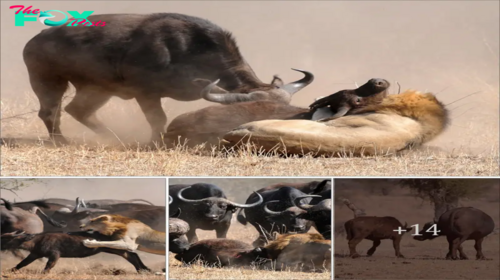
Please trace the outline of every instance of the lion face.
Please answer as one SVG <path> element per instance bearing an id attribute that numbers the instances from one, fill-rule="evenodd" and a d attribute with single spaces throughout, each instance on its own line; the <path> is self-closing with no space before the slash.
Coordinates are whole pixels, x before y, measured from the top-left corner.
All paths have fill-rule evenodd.
<path id="1" fill-rule="evenodd" d="M 110 221 L 110 217 L 106 215 L 101 215 L 103 216 L 100 216 L 90 220 L 87 224 L 83 224 L 79 227 L 83 230 L 92 230 L 100 232 L 105 232 L 108 227 L 108 222 Z"/>

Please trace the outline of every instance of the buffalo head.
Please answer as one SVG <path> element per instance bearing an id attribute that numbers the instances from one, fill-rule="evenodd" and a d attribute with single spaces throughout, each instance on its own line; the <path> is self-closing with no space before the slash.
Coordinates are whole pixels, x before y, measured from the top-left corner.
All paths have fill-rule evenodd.
<path id="1" fill-rule="evenodd" d="M 306 213 L 307 211 L 300 208 L 296 206 L 288 207 L 287 209 L 280 211 L 274 211 L 269 209 L 267 205 L 271 203 L 281 202 L 278 200 L 272 200 L 265 203 L 264 207 L 264 211 L 268 214 L 267 219 L 269 221 L 275 223 L 279 226 L 286 228 L 288 232 L 296 232 L 301 233 L 305 232 L 309 229 L 310 225 L 308 220 L 299 217 L 299 215 Z M 305 197 L 318 197 L 318 195 L 308 195 Z"/>
<path id="2" fill-rule="evenodd" d="M 313 120 L 326 119 L 334 119 L 350 114 L 355 113 L 355 109 L 364 107 L 368 105 L 380 103 L 387 95 L 387 90 L 390 86 L 389 82 L 383 79 L 374 78 L 369 80 L 368 82 L 356 89 L 344 90 L 335 93 L 323 98 L 317 100 L 310 105 L 310 109 L 314 111 Z M 330 110 L 325 110 L 327 106 Z"/>
<path id="3" fill-rule="evenodd" d="M 233 202 L 225 198 L 217 197 L 211 197 L 200 199 L 187 199 L 182 196 L 183 191 L 191 187 L 187 187 L 182 189 L 178 193 L 178 197 L 181 201 L 195 205 L 198 213 L 203 216 L 214 221 L 218 221 L 225 216 L 228 211 L 235 212 L 237 208 L 249 208 L 254 207 L 259 205 L 263 202 L 263 198 L 259 193 L 255 192 L 259 198 L 257 202 L 250 204 L 241 204 Z"/>
<path id="4" fill-rule="evenodd" d="M 439 237 L 439 234 L 434 235 L 434 228 L 436 229 L 437 229 L 437 221 L 432 221 L 434 222 L 429 222 L 425 224 L 424 225 L 423 229 L 419 232 L 419 235 L 415 235 L 413 238 L 418 241 L 431 240 L 435 238 Z M 435 227 L 432 229 L 431 229 L 433 226 Z"/>
<path id="5" fill-rule="evenodd" d="M 5 233 L 0 236 L 1 240 L 0 239 L 1 250 L 5 250 L 20 249 L 20 247 L 23 243 L 32 239 L 35 237 L 35 234 L 27 234 L 23 231 L 17 231 L 15 232 Z"/>
<path id="6" fill-rule="evenodd" d="M 316 205 L 300 204 L 299 201 L 306 196 L 297 197 L 294 201 L 294 205 L 301 209 L 307 212 L 298 215 L 297 218 L 302 219 L 308 220 L 314 222 L 317 230 L 322 234 L 325 239 L 331 239 L 331 231 L 332 203 L 331 199 L 325 199 L 321 201 Z"/>

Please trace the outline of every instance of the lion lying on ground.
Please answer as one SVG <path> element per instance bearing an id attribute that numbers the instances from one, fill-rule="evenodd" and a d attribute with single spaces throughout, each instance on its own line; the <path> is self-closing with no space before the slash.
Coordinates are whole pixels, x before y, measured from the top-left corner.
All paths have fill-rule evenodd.
<path id="1" fill-rule="evenodd" d="M 286 154 L 301 154 L 312 153 L 317 156 L 322 155 L 328 156 L 349 155 L 355 156 L 389 154 L 419 146 L 433 139 L 444 131 L 448 123 L 448 111 L 442 103 L 431 93 L 421 93 L 417 91 L 410 90 L 397 95 L 390 95 L 383 99 L 381 103 L 369 105 L 356 111 L 354 115 L 346 116 L 336 119 L 327 119 L 319 121 L 301 120 L 268 120 L 252 122 L 242 125 L 224 135 L 224 143 L 226 147 L 242 146 L 250 143 L 256 148 L 266 152 L 275 151 Z"/>
<path id="2" fill-rule="evenodd" d="M 86 247 L 94 248 L 97 247 L 105 247 L 130 251 L 134 252 L 137 250 L 160 255 L 166 255 L 166 233 L 157 231 L 153 229 L 141 222 L 130 218 L 118 215 L 102 215 L 90 220 L 88 224 L 84 224 L 80 226 L 81 229 L 97 231 L 102 234 L 114 237 L 114 241 L 107 241 L 85 240 L 83 242 Z"/>

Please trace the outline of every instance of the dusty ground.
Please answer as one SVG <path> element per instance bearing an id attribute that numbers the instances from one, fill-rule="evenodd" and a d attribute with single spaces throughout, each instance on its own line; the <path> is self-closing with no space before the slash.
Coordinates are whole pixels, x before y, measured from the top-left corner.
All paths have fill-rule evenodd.
<path id="1" fill-rule="evenodd" d="M 169 279 L 331 279 L 331 273 L 326 271 L 313 273 L 294 271 L 279 271 L 261 270 L 249 268 L 244 269 L 240 268 L 212 268 L 198 265 L 184 266 L 174 258 L 174 254 L 169 253 Z M 309 179 L 217 179 L 212 178 L 208 179 L 170 179 L 168 184 L 190 184 L 198 182 L 202 182 L 215 184 L 221 187 L 229 198 L 239 203 L 244 203 L 251 191 L 273 184 L 284 182 L 307 182 L 315 180 L 323 180 L 317 178 Z M 233 220 L 228 232 L 227 238 L 240 240 L 251 244 L 257 238 L 258 234 L 254 227 L 250 225 L 244 226 L 236 221 L 236 215 L 234 215 Z M 198 240 L 216 238 L 215 231 L 207 231 L 197 230 Z M 316 232 L 313 227 L 309 232 Z"/>
<path id="2" fill-rule="evenodd" d="M 45 198 L 55 198 L 74 199 L 78 196 L 86 200 L 110 198 L 126 200 L 136 198 L 146 199 L 156 205 L 166 206 L 165 179 L 137 178 L 102 178 L 98 179 L 86 178 L 61 178 L 57 179 L 44 179 L 31 183 L 25 183 L 26 187 L 13 193 L 2 189 L 1 197 L 13 201 L 26 201 Z M 156 276 L 152 274 L 144 274 L 138 275 L 133 266 L 124 259 L 120 257 L 107 254 L 100 254 L 83 259 L 67 258 L 61 258 L 49 274 L 45 275 L 41 273 L 47 261 L 44 257 L 41 261 L 36 261 L 16 273 L 10 273 L 9 269 L 16 266 L 21 260 L 15 258 L 9 253 L 0 253 L 2 279 L 114 279 L 165 279 L 165 276 Z M 144 264 L 157 273 L 166 267 L 165 256 L 162 256 L 139 252 L 140 257 Z M 23 252 L 23 256 L 27 256 L 27 252 Z M 1 179 L 7 181 L 12 179 Z"/>
<path id="3" fill-rule="evenodd" d="M 483 253 L 489 260 L 475 261 L 474 241 L 466 241 L 463 246 L 465 253 L 469 256 L 470 260 L 451 261 L 443 259 L 448 251 L 448 244 L 444 236 L 431 241 L 417 241 L 412 239 L 409 233 L 405 234 L 401 242 L 401 253 L 407 258 L 398 260 L 394 255 L 394 251 L 391 240 L 384 240 L 372 257 L 364 257 L 372 242 L 368 240 L 364 240 L 357 246 L 357 250 L 363 257 L 356 259 L 347 258 L 349 250 L 345 236 L 336 236 L 334 241 L 335 247 L 335 279 L 500 279 L 500 237 L 498 233 L 487 236 L 483 243 Z M 357 186 L 350 186 L 350 189 L 342 192 L 336 189 L 335 196 L 341 195 L 349 199 L 359 207 L 365 210 L 367 215 L 384 216 L 393 216 L 403 223 L 407 222 L 409 226 L 418 223 L 421 228 L 424 223 L 432 220 L 433 214 L 433 208 L 428 204 L 422 202 L 409 195 L 408 191 L 395 187 L 388 196 L 361 191 Z M 472 206 L 482 210 L 493 218 L 497 228 L 500 227 L 500 186 L 497 181 L 496 186 L 480 199 L 462 202 L 463 206 Z M 335 227 L 341 227 L 345 221 L 354 218 L 351 211 L 337 202 L 335 209 Z M 336 188 L 339 184 L 340 178 L 336 183 Z"/>
<path id="4" fill-rule="evenodd" d="M 117 136 L 112 143 L 98 139 L 87 129 L 63 112 L 62 132 L 77 143 L 85 144 L 53 149 L 33 143 L 37 139 L 47 139 L 47 132 L 41 120 L 37 116 L 38 102 L 28 82 L 28 76 L 21 54 L 25 43 L 45 27 L 38 22 L 29 22 L 23 27 L 14 27 L 13 10 L 9 10 L 10 3 L 2 2 L 2 23 L 1 86 L 2 104 L 1 137 L 29 140 L 14 148 L 2 147 L 2 176 L 31 175 L 208 175 L 282 175 L 287 176 L 338 175 L 393 176 L 402 175 L 463 176 L 484 176 L 499 175 L 498 143 L 499 135 L 499 70 L 498 55 L 499 29 L 498 2 L 473 2 L 467 1 L 447 2 L 348 2 L 328 1 L 311 3 L 306 1 L 274 2 L 156 2 L 116 6 L 110 2 L 38 2 L 40 9 L 79 10 L 93 10 L 95 14 L 110 13 L 123 13 L 178 12 L 207 18 L 232 31 L 236 37 L 243 55 L 263 81 L 270 81 L 273 74 L 279 74 L 287 82 L 301 77 L 291 67 L 307 69 L 315 74 L 315 82 L 294 96 L 292 105 L 307 106 L 317 97 L 327 95 L 339 90 L 353 87 L 375 77 L 385 78 L 394 84 L 398 81 L 404 89 L 410 88 L 437 93 L 439 98 L 451 111 L 451 124 L 447 131 L 428 144 L 430 151 L 414 152 L 400 157 L 350 158 L 330 159 L 259 157 L 239 153 L 228 158 L 201 156 L 193 152 L 175 151 L 139 152 L 132 148 L 124 149 L 122 145 L 148 140 L 150 132 L 146 120 L 135 102 L 114 98 L 97 113 Z M 180 114 L 210 105 L 207 101 L 183 102 L 166 99 L 161 101 L 170 121 Z M 390 92 L 397 93 L 396 85 Z M 66 94 L 72 97 L 73 89 Z"/>

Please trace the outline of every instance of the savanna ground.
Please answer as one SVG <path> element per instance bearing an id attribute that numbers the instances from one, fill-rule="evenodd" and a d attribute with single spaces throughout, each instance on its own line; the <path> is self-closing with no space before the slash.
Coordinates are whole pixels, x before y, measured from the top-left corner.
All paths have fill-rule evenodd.
<path id="1" fill-rule="evenodd" d="M 483 252 L 488 260 L 476 261 L 475 256 L 474 241 L 466 241 L 463 245 L 464 251 L 470 259 L 453 261 L 445 259 L 448 249 L 448 244 L 445 237 L 439 237 L 433 240 L 419 241 L 415 240 L 410 236 L 413 232 L 405 234 L 401 242 L 401 252 L 406 258 L 396 258 L 391 240 L 383 240 L 372 257 L 366 257 L 366 253 L 373 243 L 367 239 L 357 245 L 357 251 L 362 257 L 355 259 L 348 258 L 349 250 L 345 235 L 337 235 L 334 240 L 335 248 L 334 254 L 335 262 L 335 279 L 500 279 L 500 236 L 498 230 L 500 226 L 500 184 L 497 180 L 489 191 L 479 199 L 461 202 L 462 206 L 470 206 L 478 208 L 492 217 L 495 223 L 496 231 L 485 238 L 483 242 Z M 409 226 L 419 224 L 421 229 L 426 222 L 432 221 L 434 214 L 432 206 L 409 194 L 408 190 L 394 186 L 388 195 L 382 195 L 372 181 L 368 184 L 363 184 L 356 180 L 351 180 L 342 187 L 339 178 L 335 184 L 335 197 L 343 196 L 348 199 L 358 207 L 365 210 L 367 215 L 382 216 L 395 216 L 403 225 L 406 221 Z M 344 222 L 353 218 L 353 212 L 340 202 L 336 202 L 335 209 L 335 222 L 336 232 L 343 227 Z"/>
<path id="2" fill-rule="evenodd" d="M 203 266 L 199 264 L 185 265 L 175 259 L 173 254 L 169 252 L 169 279 L 331 279 L 331 272 L 327 271 L 319 272 L 281 271 L 274 271 L 270 269 L 256 269 L 255 267 L 239 268 L 219 268 Z M 323 180 L 318 178 L 308 179 L 218 179 L 209 178 L 201 179 L 170 179 L 168 184 L 190 184 L 202 182 L 215 184 L 222 188 L 229 199 L 239 203 L 244 203 L 249 195 L 255 190 L 274 184 L 287 182 L 292 183 L 308 182 L 316 180 Z M 227 238 L 243 241 L 250 244 L 258 237 L 258 233 L 253 226 L 249 225 L 244 226 L 237 221 L 235 214 L 227 235 Z M 196 230 L 199 240 L 216 238 L 215 231 L 210 231 Z M 313 227 L 309 232 L 317 232 Z"/>
<path id="3" fill-rule="evenodd" d="M 397 156 L 379 156 L 363 158 L 329 158 L 261 156 L 246 152 L 223 156 L 216 152 L 208 155 L 182 149 L 147 151 L 134 148 L 135 144 L 149 140 L 149 126 L 134 100 L 125 101 L 114 98 L 98 112 L 98 116 L 116 134 L 116 139 L 101 140 L 63 111 L 62 131 L 73 143 L 67 147 L 53 148 L 50 143 L 42 144 L 37 139 L 48 139 L 46 129 L 37 115 L 39 104 L 28 82 L 28 75 L 22 59 L 22 50 L 27 41 L 44 28 L 42 24 L 29 22 L 23 27 L 14 27 L 13 11 L 8 9 L 9 3 L 2 2 L 2 82 L 1 86 L 2 104 L 1 134 L 4 138 L 16 140 L 14 145 L 1 146 L 2 159 L 1 176 L 73 175 L 78 176 L 145 176 L 160 175 L 183 176 L 298 176 L 499 176 L 499 88 L 498 37 L 499 31 L 498 2 L 459 1 L 455 2 L 347 2 L 329 1 L 309 3 L 304 1 L 268 2 L 154 2 L 117 7 L 111 2 L 88 3 L 74 2 L 55 4 L 36 2 L 40 5 L 61 10 L 92 10 L 96 13 L 147 13 L 159 11 L 178 12 L 207 18 L 233 32 L 243 55 L 263 81 L 270 81 L 273 74 L 279 74 L 287 82 L 301 77 L 291 67 L 303 68 L 316 74 L 315 81 L 293 97 L 292 105 L 308 106 L 314 99 L 364 82 L 377 76 L 392 82 L 391 93 L 397 93 L 397 80 L 403 90 L 408 88 L 434 92 L 450 111 L 451 123 L 446 131 L 420 150 Z M 214 104 L 205 101 L 183 102 L 166 99 L 162 103 L 170 121 L 180 114 Z M 75 90 L 69 89 L 63 104 L 69 103 Z M 266 16 L 261 10 L 275 11 Z"/>
<path id="4" fill-rule="evenodd" d="M 165 179 L 149 178 L 62 178 L 52 179 L 44 178 L 36 181 L 25 183 L 25 187 L 20 190 L 13 192 L 2 190 L 1 197 L 10 201 L 27 201 L 45 198 L 53 198 L 74 199 L 78 196 L 86 200 L 97 199 L 121 199 L 125 200 L 137 198 L 141 198 L 149 201 L 155 205 L 166 206 L 165 193 Z M 16 266 L 21 260 L 16 258 L 10 253 L 1 252 L 0 255 L 2 279 L 31 279 L 35 280 L 48 279 L 121 279 L 134 280 L 145 279 L 165 279 L 165 276 L 148 273 L 138 274 L 132 265 L 121 257 L 104 253 L 85 258 L 60 258 L 49 274 L 42 273 L 46 263 L 46 258 L 34 262 L 15 273 L 10 272 L 11 268 Z M 154 272 L 159 272 L 166 267 L 166 257 L 147 253 L 137 252 L 142 262 Z M 27 256 L 27 252 L 23 251 L 22 255 Z M 0 179 L 4 180 L 17 180 L 15 179 Z"/>

